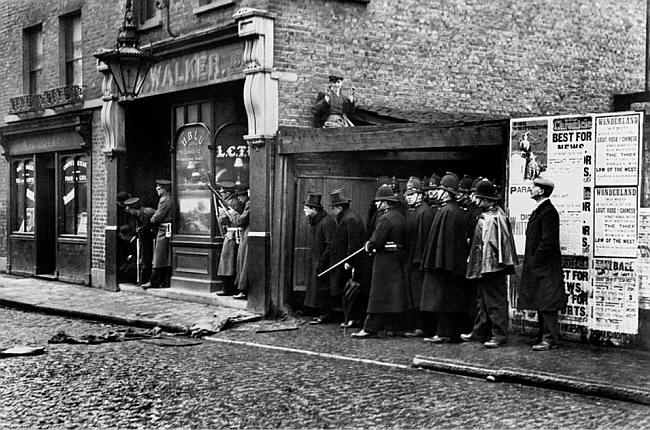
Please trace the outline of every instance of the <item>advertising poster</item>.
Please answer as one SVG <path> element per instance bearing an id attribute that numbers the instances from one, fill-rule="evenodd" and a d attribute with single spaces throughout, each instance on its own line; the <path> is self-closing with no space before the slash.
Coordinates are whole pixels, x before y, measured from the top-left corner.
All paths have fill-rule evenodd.
<path id="1" fill-rule="evenodd" d="M 508 204 L 515 242 L 516 249 L 523 251 L 525 247 L 525 234 L 528 217 L 535 207 L 535 201 L 530 198 L 530 192 L 532 185 L 532 180 L 546 170 L 547 162 L 548 118 L 534 118 L 523 120 L 511 120 L 510 149 L 510 162 Z"/>
<path id="2" fill-rule="evenodd" d="M 589 327 L 596 330 L 634 334 L 638 333 L 638 291 L 636 283 L 636 259 L 616 259 L 594 258 L 594 283 L 592 303 L 593 313 Z"/>
<path id="3" fill-rule="evenodd" d="M 596 147 L 596 159 L 595 186 L 603 186 L 638 185 L 640 136 L 641 113 L 631 113 L 624 115 L 606 115 L 596 117 L 596 132 L 597 136 Z"/>
<path id="4" fill-rule="evenodd" d="M 560 215 L 560 242 L 562 255 L 588 255 L 588 248 L 583 247 L 582 234 L 591 217 L 585 217 L 583 213 L 584 209 L 590 209 L 590 190 L 592 178 L 590 172 L 585 168 L 586 163 L 590 163 L 593 156 L 594 137 L 593 120 L 591 116 L 574 116 L 551 119 L 552 127 L 548 141 L 546 177 L 552 180 L 556 185 L 552 198 L 553 203 Z"/>
<path id="5" fill-rule="evenodd" d="M 596 187 L 594 195 L 594 257 L 622 257 L 635 258 L 637 254 L 637 187 Z"/>
<path id="6" fill-rule="evenodd" d="M 650 209 L 644 208 L 639 211 L 638 234 L 638 250 L 637 259 L 638 263 L 637 270 L 637 278 L 639 293 L 639 309 L 650 309 Z"/>
<path id="7" fill-rule="evenodd" d="M 559 322 L 562 324 L 567 324 L 583 326 L 587 326 L 589 317 L 589 299 L 590 283 L 589 258 L 580 256 L 564 256 L 562 262 L 564 277 L 565 289 L 567 296 L 567 305 L 565 309 L 559 313 Z"/>

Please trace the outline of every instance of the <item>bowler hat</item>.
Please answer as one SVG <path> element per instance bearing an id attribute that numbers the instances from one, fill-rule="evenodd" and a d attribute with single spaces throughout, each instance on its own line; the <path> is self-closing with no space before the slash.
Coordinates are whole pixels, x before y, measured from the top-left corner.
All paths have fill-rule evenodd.
<path id="1" fill-rule="evenodd" d="M 476 186 L 475 196 L 478 198 L 482 198 L 492 200 L 498 200 L 499 198 L 497 191 L 497 187 L 488 179 L 482 179 Z"/>
<path id="2" fill-rule="evenodd" d="M 382 185 L 377 191 L 374 200 L 377 201 L 388 201 L 399 202 L 398 197 L 394 195 L 393 188 L 389 185 Z"/>
<path id="3" fill-rule="evenodd" d="M 351 200 L 346 198 L 344 189 L 336 189 L 330 193 L 330 206 L 334 206 L 344 204 L 348 204 L 352 201 Z"/>
<path id="4" fill-rule="evenodd" d="M 166 179 L 157 179 L 156 178 L 155 183 L 161 186 L 169 186 L 171 185 L 171 181 Z"/>
<path id="5" fill-rule="evenodd" d="M 231 191 L 235 189 L 235 183 L 231 181 L 223 181 L 221 182 L 217 182 L 216 184 L 218 187 L 228 191 Z"/>
<path id="6" fill-rule="evenodd" d="M 408 195 L 422 192 L 422 185 L 421 180 L 415 177 L 410 177 L 406 185 L 405 195 Z"/>
<path id="7" fill-rule="evenodd" d="M 322 194 L 318 193 L 308 192 L 307 197 L 305 201 L 303 201 L 303 205 L 306 206 L 319 209 L 322 209 L 321 198 L 322 200 Z"/>
<path id="8" fill-rule="evenodd" d="M 547 190 L 549 195 L 551 194 L 554 189 L 554 184 L 551 180 L 544 178 L 540 177 L 533 179 L 533 184 L 541 187 Z"/>
<path id="9" fill-rule="evenodd" d="M 474 178 L 468 175 L 464 175 L 462 179 L 459 182 L 459 183 L 458 187 L 459 191 L 467 193 L 471 190 L 471 186 L 474 180 Z"/>
<path id="10" fill-rule="evenodd" d="M 234 190 L 233 195 L 239 195 L 246 194 L 248 191 L 248 184 L 236 184 Z"/>
<path id="11" fill-rule="evenodd" d="M 136 207 L 140 206 L 140 198 L 138 197 L 132 197 L 127 199 L 123 202 L 125 206 L 136 206 Z"/>
<path id="12" fill-rule="evenodd" d="M 438 188 L 449 192 L 455 195 L 458 193 L 458 189 L 459 179 L 457 175 L 451 172 L 447 172 L 440 181 Z"/>

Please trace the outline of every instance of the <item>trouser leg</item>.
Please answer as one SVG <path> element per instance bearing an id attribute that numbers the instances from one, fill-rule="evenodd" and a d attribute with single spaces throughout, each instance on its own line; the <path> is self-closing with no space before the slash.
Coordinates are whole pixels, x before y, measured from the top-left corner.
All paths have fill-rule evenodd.
<path id="1" fill-rule="evenodd" d="M 472 336 L 480 340 L 488 338 L 491 334 L 491 324 L 488 315 L 483 284 L 478 282 L 477 293 L 477 312 L 472 330 Z"/>
<path id="2" fill-rule="evenodd" d="M 559 341 L 559 329 L 558 316 L 557 311 L 551 312 L 542 312 L 538 311 L 539 318 L 540 328 L 542 332 L 542 340 L 546 341 L 552 344 L 557 344 Z"/>
<path id="3" fill-rule="evenodd" d="M 484 287 L 483 290 L 488 318 L 491 322 L 492 326 L 492 337 L 498 340 L 505 340 L 507 336 L 508 320 L 508 311 L 507 294 L 506 275 L 501 273 L 497 273 L 487 275 L 482 278 Z"/>

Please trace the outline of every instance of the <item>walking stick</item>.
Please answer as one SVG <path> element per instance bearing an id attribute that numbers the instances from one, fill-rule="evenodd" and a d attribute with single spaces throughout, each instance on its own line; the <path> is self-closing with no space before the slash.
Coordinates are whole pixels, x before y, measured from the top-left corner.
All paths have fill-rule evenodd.
<path id="1" fill-rule="evenodd" d="M 136 237 L 136 269 L 137 273 L 136 278 L 137 283 L 140 284 L 141 280 L 141 268 L 140 257 L 141 253 L 140 246 L 141 245 L 139 237 Z"/>
<path id="2" fill-rule="evenodd" d="M 324 271 L 317 275 L 317 277 L 320 277 L 325 274 L 329 272 L 335 268 L 346 262 L 361 252 L 365 250 L 366 249 L 362 246 L 361 248 L 346 257 L 333 265 Z"/>

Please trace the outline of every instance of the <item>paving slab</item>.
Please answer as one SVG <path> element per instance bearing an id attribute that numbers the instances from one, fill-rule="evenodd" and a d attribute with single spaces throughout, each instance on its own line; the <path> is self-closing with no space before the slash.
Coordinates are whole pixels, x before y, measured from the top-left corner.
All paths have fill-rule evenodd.
<path id="1" fill-rule="evenodd" d="M 34 278 L 27 278 L 8 275 L 0 275 L 0 305 L 53 314 L 141 327 L 160 327 L 167 331 L 176 332 L 186 332 L 196 321 L 246 314 L 250 314 L 242 309 L 241 301 L 232 300 L 239 307 L 232 307 L 170 299 L 163 296 L 162 290 L 150 290 L 144 291 L 138 288 L 129 288 L 125 291 L 111 292 L 94 288 Z"/>

